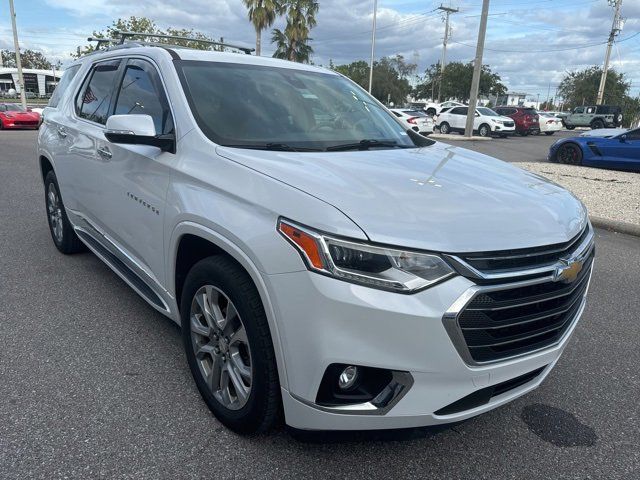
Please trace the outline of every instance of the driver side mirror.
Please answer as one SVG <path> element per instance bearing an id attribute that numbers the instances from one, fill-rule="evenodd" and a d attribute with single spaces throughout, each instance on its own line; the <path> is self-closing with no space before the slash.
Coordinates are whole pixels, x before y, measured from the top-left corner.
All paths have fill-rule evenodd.
<path id="1" fill-rule="evenodd" d="M 163 151 L 175 153 L 175 134 L 157 135 L 153 119 L 150 115 L 142 114 L 128 114 L 126 115 L 113 115 L 107 119 L 105 136 L 110 142 L 118 144 L 145 145 L 154 146 L 159 148 Z"/>

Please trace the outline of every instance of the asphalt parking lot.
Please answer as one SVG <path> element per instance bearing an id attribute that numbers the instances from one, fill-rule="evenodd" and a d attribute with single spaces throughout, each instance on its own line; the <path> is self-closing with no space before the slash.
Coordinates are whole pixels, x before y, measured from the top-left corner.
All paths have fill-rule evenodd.
<path id="1" fill-rule="evenodd" d="M 543 134 L 539 135 L 530 135 L 525 137 L 517 135 L 505 138 L 495 138 L 489 141 L 484 140 L 474 141 L 445 140 L 439 139 L 439 141 L 466 148 L 510 162 L 547 162 L 546 156 L 551 145 L 560 138 L 580 135 L 580 131 L 571 131 L 563 130 L 548 136 Z"/>
<path id="2" fill-rule="evenodd" d="M 244 439 L 223 428 L 207 410 L 193 383 L 183 355 L 179 329 L 144 302 L 91 253 L 63 257 L 53 246 L 46 224 L 43 193 L 35 155 L 36 132 L 4 131 L 0 133 L 0 442 L 0 479 L 108 478 L 230 478 L 378 479 L 402 478 L 493 479 L 640 479 L 640 350 L 637 343 L 640 336 L 640 238 L 598 231 L 596 265 L 587 309 L 563 357 L 544 384 L 534 392 L 503 407 L 455 426 L 386 432 L 298 434 L 282 427 L 270 434 Z M 541 160 L 547 149 L 525 145 L 554 141 L 555 137 L 519 137 L 482 143 L 483 152 L 520 161 L 523 149 Z"/>

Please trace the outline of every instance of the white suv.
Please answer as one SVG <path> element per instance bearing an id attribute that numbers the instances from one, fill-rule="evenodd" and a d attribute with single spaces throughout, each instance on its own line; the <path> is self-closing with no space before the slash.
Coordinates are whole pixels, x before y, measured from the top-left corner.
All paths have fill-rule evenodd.
<path id="1" fill-rule="evenodd" d="M 571 193 L 539 177 L 492 158 L 430 140 L 404 128 L 385 107 L 352 82 L 330 70 L 263 57 L 129 43 L 85 56 L 69 67 L 44 115 L 38 148 L 49 226 L 57 250 L 69 254 L 88 247 L 154 308 L 181 325 L 187 360 L 204 401 L 222 423 L 239 432 L 261 431 L 273 425 L 282 411 L 287 424 L 301 429 L 374 429 L 430 425 L 462 420 L 497 407 L 537 387 L 557 362 L 584 308 L 594 252 L 593 233 L 584 206 Z"/>
<path id="2" fill-rule="evenodd" d="M 473 127 L 475 133 L 482 137 L 486 137 L 494 135 L 499 136 L 503 138 L 515 134 L 515 124 L 514 120 L 508 117 L 502 116 L 491 109 L 487 107 L 477 107 Z M 442 134 L 447 134 L 453 132 L 464 133 L 468 111 L 468 107 L 455 107 L 439 114 L 436 118 L 436 126 Z"/>

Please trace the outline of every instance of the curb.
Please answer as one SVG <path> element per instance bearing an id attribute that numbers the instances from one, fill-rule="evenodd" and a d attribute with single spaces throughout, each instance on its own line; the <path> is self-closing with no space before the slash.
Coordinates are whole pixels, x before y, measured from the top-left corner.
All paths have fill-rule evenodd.
<path id="1" fill-rule="evenodd" d="M 603 229 L 614 232 L 640 237 L 640 225 L 595 216 L 590 216 L 591 223 L 594 227 Z"/>
<path id="2" fill-rule="evenodd" d="M 433 138 L 437 139 L 457 141 L 477 141 L 475 140 L 483 141 L 487 141 L 492 140 L 492 137 L 481 137 L 477 136 L 467 137 L 463 135 L 455 134 L 449 134 L 433 133 L 429 135 L 429 138 Z"/>

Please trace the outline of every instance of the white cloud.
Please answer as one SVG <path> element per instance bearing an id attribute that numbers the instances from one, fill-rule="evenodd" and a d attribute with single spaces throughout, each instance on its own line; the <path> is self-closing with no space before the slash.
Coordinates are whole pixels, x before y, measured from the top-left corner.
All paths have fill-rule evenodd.
<path id="1" fill-rule="evenodd" d="M 534 52 L 602 42 L 606 41 L 612 18 L 612 10 L 605 2 L 573 3 L 564 8 L 558 2 L 492 3 L 484 60 L 512 89 L 545 94 L 549 83 L 554 87 L 561 79 L 565 71 L 602 63 L 605 45 L 586 49 L 549 52 Z M 133 15 L 153 18 L 161 27 L 194 28 L 217 38 L 222 36 L 228 41 L 253 44 L 255 35 L 246 15 L 246 9 L 240 0 L 108 0 L 45 0 L 51 7 L 64 10 L 75 19 L 75 27 L 53 31 L 50 36 L 60 41 L 52 42 L 33 34 L 31 38 L 25 35 L 22 42 L 25 47 L 38 48 L 54 58 L 65 59 L 75 43 L 83 43 L 82 35 L 104 28 L 114 19 Z M 401 54 L 411 61 L 417 58 L 421 71 L 439 60 L 444 26 L 440 15 L 432 10 L 438 2 L 395 2 L 388 0 L 379 2 L 376 56 Z M 372 11 L 372 0 L 321 0 L 317 26 L 312 32 L 315 63 L 327 64 L 331 58 L 336 64 L 369 58 Z M 448 61 L 471 61 L 476 49 L 461 44 L 475 45 L 479 19 L 479 2 L 452 2 L 460 5 L 461 12 L 451 16 L 453 33 L 447 55 Z M 615 49 L 612 57 L 614 67 L 619 64 L 640 82 L 640 53 L 637 40 L 619 43 L 620 63 Z M 640 2 L 630 2 L 623 4 L 623 14 L 628 18 L 620 40 L 640 29 Z M 263 52 L 271 54 L 270 31 L 263 32 Z M 2 33 L 6 24 L 0 23 Z M 415 11 L 407 11 L 412 5 Z"/>

